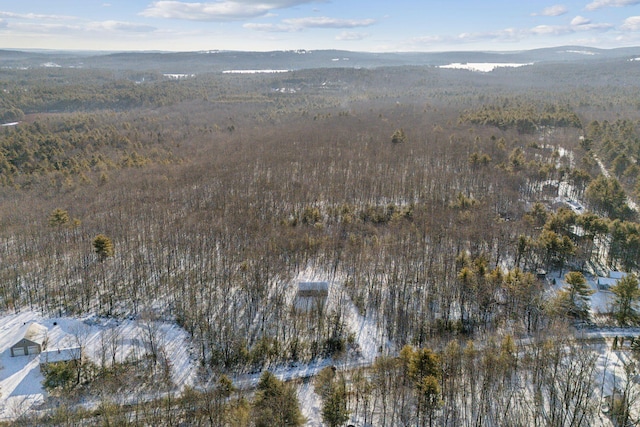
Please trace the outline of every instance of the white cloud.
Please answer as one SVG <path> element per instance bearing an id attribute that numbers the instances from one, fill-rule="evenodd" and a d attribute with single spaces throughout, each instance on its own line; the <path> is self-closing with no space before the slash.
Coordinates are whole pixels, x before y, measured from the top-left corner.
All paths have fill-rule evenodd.
<path id="1" fill-rule="evenodd" d="M 22 34 L 29 34 L 34 35 L 38 34 L 57 35 L 77 37 L 83 37 L 90 33 L 96 34 L 115 33 L 148 33 L 156 31 L 158 29 L 148 25 L 130 22 L 116 21 L 110 20 L 104 21 L 82 22 L 78 18 L 64 19 L 59 19 L 54 22 L 48 19 L 21 19 L 12 21 L 0 18 L 0 27 L 5 27 Z"/>
<path id="2" fill-rule="evenodd" d="M 101 30 L 121 32 L 151 32 L 156 30 L 156 28 L 151 26 L 136 23 L 115 21 L 110 20 L 108 21 L 96 22 L 92 22 L 87 25 L 87 28 L 93 30 Z"/>
<path id="3" fill-rule="evenodd" d="M 517 40 L 520 36 L 520 31 L 512 28 L 502 30 L 498 31 L 487 32 L 467 33 L 461 33 L 455 38 L 459 41 L 469 41 L 488 40 L 511 41 Z"/>
<path id="4" fill-rule="evenodd" d="M 432 36 L 426 36 L 418 37 L 414 38 L 411 40 L 412 44 L 416 44 L 420 45 L 425 44 L 431 44 L 442 43 L 446 41 L 451 41 L 449 40 L 451 39 L 440 36 L 430 35 Z"/>
<path id="5" fill-rule="evenodd" d="M 568 13 L 568 9 L 563 5 L 555 5 L 546 8 L 542 10 L 542 12 L 538 13 L 534 13 L 531 15 L 536 16 L 559 16 Z"/>
<path id="6" fill-rule="evenodd" d="M 557 36 L 580 32 L 597 31 L 603 32 L 613 29 L 613 25 L 605 23 L 593 23 L 588 19 L 581 16 L 576 16 L 568 26 L 564 25 L 553 26 L 549 25 L 540 25 L 533 28 L 528 31 L 531 35 L 553 35 Z"/>
<path id="7" fill-rule="evenodd" d="M 573 18 L 570 24 L 573 26 L 577 26 L 590 24 L 591 22 L 591 20 L 581 16 L 575 16 L 577 17 Z"/>
<path id="8" fill-rule="evenodd" d="M 330 28 L 335 29 L 364 27 L 372 25 L 377 21 L 370 19 L 355 20 L 349 19 L 341 19 L 325 17 L 306 17 L 304 18 L 297 18 L 285 19 L 279 24 L 266 24 L 248 23 L 243 25 L 244 28 L 260 31 L 271 32 L 293 32 L 300 31 L 311 28 Z"/>
<path id="9" fill-rule="evenodd" d="M 592 11 L 595 10 L 607 7 L 619 7 L 630 6 L 640 4 L 640 0 L 596 0 L 586 5 L 586 10 Z"/>
<path id="10" fill-rule="evenodd" d="M 614 28 L 614 26 L 610 24 L 606 23 L 586 23 L 584 24 L 576 25 L 571 28 L 575 31 L 597 31 L 601 32 L 608 31 Z"/>
<path id="11" fill-rule="evenodd" d="M 465 43 L 465 44 L 482 42 L 501 43 L 520 42 L 532 37 L 557 37 L 580 33 L 583 34 L 593 31 L 597 31 L 601 32 L 610 30 L 614 27 L 609 24 L 596 24 L 587 19 L 578 16 L 571 21 L 571 25 L 539 25 L 529 29 L 515 28 L 508 28 L 501 30 L 495 31 L 468 33 L 461 33 L 454 37 L 428 36 L 412 39 L 410 43 L 413 46 L 437 44 L 454 44 Z"/>
<path id="12" fill-rule="evenodd" d="M 372 19 L 355 20 L 349 19 L 341 19 L 325 17 L 308 17 L 304 18 L 295 18 L 282 20 L 284 23 L 299 28 L 352 28 L 369 26 L 375 23 L 376 21 Z"/>
<path id="13" fill-rule="evenodd" d="M 8 26 L 9 29 L 23 34 L 35 35 L 42 34 L 61 34 L 66 35 L 81 31 L 86 28 L 77 25 L 73 25 L 62 23 L 41 23 L 19 22 L 17 23 L 10 23 Z"/>
<path id="14" fill-rule="evenodd" d="M 226 21 L 239 20 L 264 16 L 273 10 L 285 8 L 303 4 L 313 3 L 318 0 L 220 0 L 212 2 L 187 2 L 168 0 L 154 2 L 139 14 L 146 17 L 189 20 L 200 21 Z"/>
<path id="15" fill-rule="evenodd" d="M 567 34 L 572 32 L 570 27 L 563 26 L 539 25 L 529 30 L 529 33 L 535 35 L 562 35 Z"/>
<path id="16" fill-rule="evenodd" d="M 336 40 L 341 41 L 357 41 L 362 40 L 368 37 L 370 35 L 365 33 L 348 32 L 344 31 L 340 35 L 336 36 Z"/>
<path id="17" fill-rule="evenodd" d="M 627 31 L 640 31 L 640 16 L 633 16 L 624 20 L 624 22 L 622 26 L 621 27 L 622 30 Z"/>
<path id="18" fill-rule="evenodd" d="M 55 21 L 66 20 L 73 20 L 78 18 L 72 16 L 56 15 L 37 14 L 31 13 L 21 14 L 17 13 L 0 11 L 0 18 L 7 18 L 23 20 L 51 20 Z"/>
<path id="19" fill-rule="evenodd" d="M 251 23 L 243 24 L 243 28 L 249 29 L 257 31 L 268 32 L 292 32 L 297 30 L 290 26 L 278 24 L 265 24 Z"/>
<path id="20" fill-rule="evenodd" d="M 461 33 L 457 35 L 428 35 L 410 39 L 403 43 L 403 47 L 408 50 L 419 50 L 436 46 L 445 46 L 450 49 L 457 45 L 480 45 L 484 46 L 514 43 L 527 43 L 535 46 L 539 40 L 547 44 L 552 44 L 554 39 L 558 39 L 558 43 L 564 43 L 569 36 L 573 44 L 579 40 L 591 40 L 588 44 L 598 44 L 602 39 L 601 35 L 597 37 L 594 35 L 614 30 L 614 26 L 607 23 L 595 23 L 583 16 L 576 16 L 568 24 L 560 25 L 540 25 L 530 28 L 507 28 L 494 31 Z M 640 28 L 640 17 L 636 20 L 630 19 L 627 26 L 630 30 L 634 25 Z"/>

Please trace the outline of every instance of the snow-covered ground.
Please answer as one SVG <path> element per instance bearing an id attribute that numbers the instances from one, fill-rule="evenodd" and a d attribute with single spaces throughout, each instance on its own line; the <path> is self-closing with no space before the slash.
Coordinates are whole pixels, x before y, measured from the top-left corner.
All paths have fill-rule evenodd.
<path id="1" fill-rule="evenodd" d="M 301 410 L 307 421 L 306 420 L 305 427 L 322 427 L 322 422 L 321 407 L 322 403 L 320 398 L 314 391 L 313 381 L 306 381 L 298 387 L 297 394 Z"/>
<path id="2" fill-rule="evenodd" d="M 279 379 L 285 381 L 302 380 L 302 384 L 298 386 L 297 393 L 303 415 L 307 418 L 305 426 L 310 427 L 322 427 L 321 406 L 321 398 L 314 392 L 313 379 L 323 368 L 334 366 L 340 370 L 347 370 L 372 365 L 376 357 L 380 355 L 380 348 L 387 351 L 391 350 L 390 345 L 382 329 L 373 318 L 362 316 L 343 288 L 343 279 L 318 272 L 312 268 L 305 268 L 291 282 L 296 285 L 300 282 L 329 282 L 329 294 L 326 305 L 327 312 L 341 309 L 344 323 L 349 333 L 354 335 L 358 350 L 357 354 L 350 353 L 338 359 L 320 359 L 307 364 L 299 364 L 279 367 L 270 371 Z M 239 375 L 233 379 L 235 386 L 241 389 L 249 389 L 255 387 L 259 380 L 261 373 Z"/>
<path id="3" fill-rule="evenodd" d="M 591 312 L 596 315 L 598 314 L 609 313 L 611 310 L 613 299 L 613 293 L 607 290 L 602 290 L 598 288 L 597 281 L 597 277 L 591 275 L 585 274 L 585 278 L 593 293 L 590 298 Z M 564 279 L 564 274 L 562 277 L 558 277 L 557 271 L 550 272 L 548 276 L 550 280 L 555 280 L 555 283 L 552 288 L 553 293 L 559 291 L 567 285 Z"/>
<path id="4" fill-rule="evenodd" d="M 285 73 L 290 72 L 290 70 L 284 69 L 277 70 L 273 69 L 260 69 L 256 70 L 226 70 L 222 72 L 225 74 L 266 74 L 281 73 Z"/>
<path id="5" fill-rule="evenodd" d="M 129 357 L 143 357 L 148 351 L 148 343 L 151 335 L 171 363 L 173 383 L 181 390 L 186 384 L 194 387 L 197 374 L 197 364 L 189 354 L 190 345 L 187 333 L 176 325 L 168 322 L 105 318 L 92 315 L 80 318 L 47 318 L 31 310 L 19 313 L 0 315 L 0 421 L 14 419 L 46 400 L 46 394 L 42 386 L 43 376 L 39 369 L 40 355 L 11 357 L 10 347 L 22 338 L 19 333 L 26 323 L 37 322 L 47 327 L 48 349 L 82 346 L 84 355 L 97 364 L 125 361 Z M 340 279 L 317 275 L 311 268 L 300 273 L 294 282 L 303 281 L 328 281 L 330 286 L 327 310 L 341 309 L 346 327 L 355 336 L 358 352 L 336 360 L 324 359 L 307 364 L 280 367 L 272 371 L 275 375 L 285 381 L 304 379 L 299 391 L 301 406 L 310 426 L 321 426 L 320 399 L 313 391 L 313 377 L 323 369 L 332 365 L 344 370 L 370 365 L 379 354 L 380 348 L 388 349 L 389 345 L 376 321 L 361 315 L 344 290 Z M 258 383 L 260 373 L 233 378 L 237 387 L 247 389 L 252 388 Z M 115 348 L 109 344 L 116 340 Z"/>
<path id="6" fill-rule="evenodd" d="M 348 363 L 372 363 L 376 357 L 380 355 L 380 349 L 388 349 L 390 344 L 384 335 L 382 328 L 380 328 L 374 318 L 361 315 L 355 305 L 351 300 L 344 289 L 343 284 L 343 278 L 339 277 L 330 277 L 318 273 L 312 269 L 308 268 L 299 273 L 294 279 L 294 283 L 305 282 L 320 282 L 325 281 L 329 282 L 329 294 L 326 307 L 327 312 L 340 309 L 342 311 L 344 323 L 349 332 L 354 334 L 359 352 L 358 361 L 345 362 Z"/>
<path id="7" fill-rule="evenodd" d="M 452 69 L 461 69 L 473 71 L 478 72 L 490 72 L 497 68 L 506 67 L 511 68 L 532 65 L 532 63 L 451 63 L 451 64 L 440 66 L 437 68 Z"/>
<path id="8" fill-rule="evenodd" d="M 80 318 L 52 318 L 44 317 L 33 311 L 26 311 L 15 314 L 0 315 L 0 421 L 15 419 L 35 405 L 44 401 L 46 394 L 42 386 L 43 376 L 39 369 L 40 355 L 11 357 L 10 348 L 23 337 L 18 334 L 25 324 L 36 321 L 48 328 L 47 337 L 49 350 L 82 345 L 84 355 L 99 365 L 104 362 L 111 363 L 113 356 L 119 363 L 129 357 L 140 357 L 147 353 L 148 343 L 152 336 L 160 353 L 163 352 L 171 364 L 173 382 L 178 389 L 182 389 L 185 385 L 193 386 L 197 375 L 197 364 L 189 353 L 189 346 L 188 334 L 176 325 L 169 322 L 107 319 L 91 316 Z M 110 348 L 108 343 L 115 343 Z"/>
<path id="9" fill-rule="evenodd" d="M 606 418 L 606 412 L 610 411 L 610 402 L 609 397 L 615 395 L 620 398 L 623 390 L 627 389 L 631 408 L 630 410 L 632 419 L 637 419 L 640 412 L 640 392 L 638 372 L 635 366 L 637 362 L 628 351 L 622 350 L 612 350 L 609 341 L 598 353 L 596 369 L 597 394 L 601 401 L 601 418 Z M 603 423 L 603 425 L 611 425 L 609 424 Z"/>

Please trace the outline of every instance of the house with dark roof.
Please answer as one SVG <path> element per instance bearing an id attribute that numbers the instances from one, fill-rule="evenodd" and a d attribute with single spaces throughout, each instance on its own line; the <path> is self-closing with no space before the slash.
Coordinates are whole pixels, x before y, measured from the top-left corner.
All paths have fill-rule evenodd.
<path id="1" fill-rule="evenodd" d="M 620 279 L 626 277 L 627 273 L 618 271 L 613 271 L 613 270 L 608 273 L 607 277 L 598 277 L 597 282 L 598 288 L 601 290 L 609 290 L 611 287 L 616 285 Z"/>

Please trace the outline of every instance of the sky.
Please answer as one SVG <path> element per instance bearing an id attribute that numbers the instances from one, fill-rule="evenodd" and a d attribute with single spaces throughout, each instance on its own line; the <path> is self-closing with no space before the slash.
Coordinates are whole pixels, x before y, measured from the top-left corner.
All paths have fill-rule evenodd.
<path id="1" fill-rule="evenodd" d="M 537 0 L 219 0 L 200 1 L 105 0 L 29 0 L 15 1 L 1 0 L 0 5 L 0 49 L 36 49 L 126 51 L 174 51 L 239 50 L 248 51 L 341 49 L 350 51 L 401 52 L 467 51 L 471 50 L 508 51 L 568 45 L 576 45 L 600 48 L 640 46 L 640 0 L 575 0 L 560 2 Z"/>

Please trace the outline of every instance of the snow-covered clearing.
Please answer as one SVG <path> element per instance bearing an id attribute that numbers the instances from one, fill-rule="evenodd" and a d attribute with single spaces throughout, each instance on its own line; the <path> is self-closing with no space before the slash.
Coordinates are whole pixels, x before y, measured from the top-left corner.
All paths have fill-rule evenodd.
<path id="1" fill-rule="evenodd" d="M 360 313 L 345 291 L 343 285 L 343 278 L 339 277 L 334 277 L 330 278 L 325 275 L 319 275 L 312 269 L 306 269 L 296 276 L 293 282 L 310 282 L 329 281 L 329 294 L 326 309 L 328 313 L 334 310 L 341 310 L 344 323 L 349 332 L 354 334 L 359 352 L 357 359 L 352 361 L 361 364 L 365 362 L 372 363 L 377 356 L 380 355 L 380 349 L 387 349 L 390 345 L 384 336 L 383 330 L 379 328 L 375 318 L 364 316 Z"/>
<path id="2" fill-rule="evenodd" d="M 585 274 L 584 276 L 589 286 L 594 293 L 590 297 L 590 303 L 592 315 L 596 315 L 610 313 L 613 301 L 613 293 L 607 290 L 599 289 L 597 282 L 598 278 L 589 274 Z M 554 281 L 554 283 L 550 290 L 554 295 L 563 288 L 567 286 L 567 284 L 564 279 L 564 275 L 558 277 L 558 271 L 553 271 L 548 274 L 549 279 Z"/>
<path id="3" fill-rule="evenodd" d="M 382 328 L 380 328 L 375 319 L 361 315 L 357 308 L 345 292 L 342 278 L 319 273 L 312 268 L 307 268 L 299 273 L 293 280 L 294 285 L 300 282 L 329 282 L 329 293 L 325 309 L 327 313 L 339 309 L 342 313 L 342 319 L 349 333 L 354 334 L 357 352 L 349 352 L 338 359 L 320 359 L 307 364 L 295 364 L 270 370 L 279 379 L 285 381 L 302 380 L 302 384 L 297 389 L 298 396 L 303 414 L 307 419 L 305 426 L 318 427 L 322 426 L 321 415 L 321 401 L 319 396 L 314 392 L 313 379 L 323 369 L 330 366 L 334 366 L 340 370 L 348 370 L 372 365 L 376 357 L 380 355 L 380 348 L 388 352 L 392 346 L 386 338 Z M 235 386 L 241 389 L 250 389 L 255 387 L 258 383 L 261 373 L 255 373 L 237 376 L 233 380 Z"/>
<path id="4" fill-rule="evenodd" d="M 192 78 L 196 76 L 195 74 L 174 73 L 164 73 L 163 76 L 167 78 L 175 80 L 179 80 L 188 78 Z"/>
<path id="5" fill-rule="evenodd" d="M 478 72 L 490 72 L 497 68 L 501 68 L 504 67 L 509 68 L 520 67 L 529 65 L 533 65 L 533 63 L 451 63 L 451 64 L 440 66 L 437 68 L 450 69 L 460 69 Z"/>
<path id="6" fill-rule="evenodd" d="M 592 56 L 597 55 L 597 53 L 589 51 L 583 50 L 567 50 L 563 51 L 559 51 L 558 53 L 570 53 L 584 55 Z"/>
<path id="7" fill-rule="evenodd" d="M 226 74 L 264 74 L 281 73 L 285 73 L 290 72 L 290 70 L 282 69 L 278 70 L 272 69 L 266 69 L 248 70 L 244 70 L 240 69 L 238 70 L 226 70 L 221 73 Z"/>
<path id="8" fill-rule="evenodd" d="M 301 409 L 303 414 L 307 420 L 305 424 L 306 427 L 323 427 L 322 421 L 321 408 L 322 403 L 320 398 L 314 391 L 313 381 L 306 381 L 298 387 L 297 394 Z"/>
<path id="9" fill-rule="evenodd" d="M 180 390 L 186 385 L 193 386 L 197 375 L 197 364 L 189 353 L 190 346 L 187 333 L 175 324 L 161 321 L 121 320 L 100 318 L 92 315 L 82 318 L 47 318 L 31 310 L 19 313 L 0 316 L 0 421 L 14 419 L 45 399 L 46 394 L 42 386 L 43 376 L 39 369 L 40 355 L 11 357 L 10 347 L 23 338 L 18 334 L 25 324 L 37 322 L 47 327 L 47 349 L 52 350 L 80 345 L 85 356 L 98 365 L 103 363 L 110 364 L 114 358 L 118 363 L 130 357 L 141 357 L 148 353 L 150 339 L 154 341 L 158 352 L 163 354 L 170 363 L 172 380 L 176 388 Z"/>
<path id="10" fill-rule="evenodd" d="M 610 410 L 610 396 L 617 396 L 619 399 L 626 388 L 630 404 L 630 410 L 632 419 L 638 419 L 640 412 L 640 392 L 638 371 L 635 367 L 636 361 L 627 350 L 611 350 L 609 343 L 604 348 L 600 348 L 596 368 L 597 394 L 601 401 L 601 408 L 603 413 L 608 413 Z"/>

